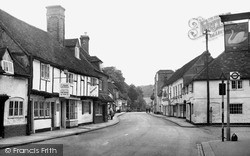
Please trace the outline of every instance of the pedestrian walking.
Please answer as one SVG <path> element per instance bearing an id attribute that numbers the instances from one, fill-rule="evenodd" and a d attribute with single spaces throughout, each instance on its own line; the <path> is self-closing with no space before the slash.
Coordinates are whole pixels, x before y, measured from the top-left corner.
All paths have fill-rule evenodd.
<path id="1" fill-rule="evenodd" d="M 111 120 L 112 120 L 114 115 L 114 112 L 111 106 L 109 109 L 109 115 Z"/>

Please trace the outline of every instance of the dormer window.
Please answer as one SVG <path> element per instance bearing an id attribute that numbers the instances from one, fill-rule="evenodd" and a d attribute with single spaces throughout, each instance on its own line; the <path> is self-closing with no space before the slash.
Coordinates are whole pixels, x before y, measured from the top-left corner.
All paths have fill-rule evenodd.
<path id="1" fill-rule="evenodd" d="M 78 59 L 80 59 L 79 53 L 80 53 L 79 47 L 75 47 L 75 57 Z"/>
<path id="2" fill-rule="evenodd" d="M 2 59 L 1 64 L 2 67 L 5 72 L 10 74 L 14 74 L 13 62 L 5 60 L 3 60 Z"/>
<path id="3" fill-rule="evenodd" d="M 13 61 L 7 49 L 3 51 L 3 54 L 1 59 L 0 57 L 2 70 L 6 71 L 5 72 L 5 73 L 10 74 L 14 74 L 14 70 Z"/>

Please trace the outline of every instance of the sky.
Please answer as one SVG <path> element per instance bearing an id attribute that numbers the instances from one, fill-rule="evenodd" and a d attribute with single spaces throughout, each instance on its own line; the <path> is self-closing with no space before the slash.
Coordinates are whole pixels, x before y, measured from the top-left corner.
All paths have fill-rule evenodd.
<path id="1" fill-rule="evenodd" d="M 65 8 L 65 39 L 78 38 L 86 32 L 90 39 L 89 46 L 90 55 L 96 56 L 102 60 L 104 67 L 114 66 L 123 73 L 124 80 L 128 85 L 133 84 L 137 86 L 154 84 L 154 78 L 157 71 L 162 70 L 176 70 L 184 65 L 205 51 L 206 47 L 205 37 L 193 40 L 188 37 L 188 33 L 191 29 L 189 25 L 190 19 L 201 17 L 205 19 L 226 13 L 235 13 L 250 12 L 249 5 L 249 0 L 239 0 L 235 1 L 221 0 L 211 0 L 207 1 L 199 0 L 177 0 L 173 1 L 161 0 L 20 0 L 0 0 L 0 9 L 23 21 L 45 31 L 47 30 L 46 19 L 46 7 L 53 5 L 60 5 Z M 224 36 L 221 35 L 207 43 L 210 54 L 215 58 L 224 51 Z"/>

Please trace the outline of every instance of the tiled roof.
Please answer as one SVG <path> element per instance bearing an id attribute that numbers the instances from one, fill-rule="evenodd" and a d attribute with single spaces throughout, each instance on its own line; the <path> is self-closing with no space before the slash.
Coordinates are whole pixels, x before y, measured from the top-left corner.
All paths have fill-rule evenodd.
<path id="1" fill-rule="evenodd" d="M 96 56 L 91 56 L 90 59 L 91 57 L 91 62 L 103 62 Z"/>
<path id="2" fill-rule="evenodd" d="M 74 57 L 69 49 L 62 46 L 47 32 L 30 25 L 12 16 L 5 12 L 0 9 L 0 26 L 2 26 L 13 40 L 15 40 L 26 52 L 34 57 L 34 58 L 50 63 L 51 65 L 58 66 L 61 68 L 65 68 L 72 72 L 73 72 L 85 75 L 90 76 L 98 77 L 97 73 L 95 72 L 93 67 L 92 67 L 90 62 L 80 60 Z"/>
<path id="3" fill-rule="evenodd" d="M 78 39 L 76 38 L 72 39 L 65 39 L 64 41 L 64 45 L 67 47 L 72 47 L 76 46 L 76 44 L 78 41 Z"/>
<path id="4" fill-rule="evenodd" d="M 241 79 L 249 79 L 250 77 L 250 52 L 246 51 L 243 51 L 239 52 L 224 52 L 221 54 L 209 64 L 209 79 L 214 80 L 220 80 L 223 71 L 226 76 L 229 76 L 229 73 L 234 71 L 238 71 L 241 75 Z M 196 80 L 206 80 L 206 69 L 202 71 L 193 79 Z"/>
<path id="5" fill-rule="evenodd" d="M 168 79 L 164 85 L 164 86 L 169 85 L 173 83 L 182 77 L 183 77 L 183 76 L 195 63 L 204 53 L 202 53 L 202 54 L 198 56 L 189 62 L 187 63 L 183 66 L 174 72 L 172 76 Z"/>
<path id="6" fill-rule="evenodd" d="M 5 47 L 1 47 L 0 50 L 0 60 L 1 60 L 6 50 L 6 48 Z"/>

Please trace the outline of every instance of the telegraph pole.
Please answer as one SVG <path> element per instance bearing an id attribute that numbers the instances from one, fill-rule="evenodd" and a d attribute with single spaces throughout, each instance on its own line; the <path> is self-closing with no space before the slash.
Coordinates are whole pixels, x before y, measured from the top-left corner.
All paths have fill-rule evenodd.
<path id="1" fill-rule="evenodd" d="M 227 141 L 230 141 L 230 134 L 231 136 L 230 127 L 230 90 L 229 86 L 230 88 L 229 76 L 227 79 L 227 130 L 226 128 L 227 136 Z"/>
<path id="2" fill-rule="evenodd" d="M 224 82 L 225 77 L 224 73 L 222 73 L 220 79 L 222 79 L 222 81 L 219 85 L 219 95 L 222 95 L 222 106 L 221 104 L 222 112 L 222 142 L 224 142 L 224 95 L 226 95 L 226 84 Z"/>
<path id="3" fill-rule="evenodd" d="M 210 113 L 209 115 L 210 111 L 209 113 L 210 109 L 210 95 L 209 82 L 209 78 L 208 63 L 208 56 L 209 58 L 208 51 L 208 37 L 209 31 L 207 28 L 204 33 L 205 34 L 206 42 L 206 54 L 207 52 L 206 57 L 206 70 L 207 68 L 206 73 L 207 89 L 207 124 L 210 124 Z"/>

